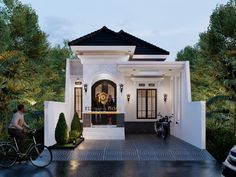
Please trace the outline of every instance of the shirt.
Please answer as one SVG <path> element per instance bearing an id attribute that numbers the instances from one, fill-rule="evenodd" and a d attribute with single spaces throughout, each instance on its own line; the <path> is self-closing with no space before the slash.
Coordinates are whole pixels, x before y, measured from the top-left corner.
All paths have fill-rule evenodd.
<path id="1" fill-rule="evenodd" d="M 18 111 L 19 112 L 16 112 L 13 116 L 11 121 L 9 125 L 9 129 L 10 128 L 16 129 L 23 130 L 23 127 L 27 127 L 27 128 L 29 127 L 26 123 L 24 119 L 24 114 Z"/>

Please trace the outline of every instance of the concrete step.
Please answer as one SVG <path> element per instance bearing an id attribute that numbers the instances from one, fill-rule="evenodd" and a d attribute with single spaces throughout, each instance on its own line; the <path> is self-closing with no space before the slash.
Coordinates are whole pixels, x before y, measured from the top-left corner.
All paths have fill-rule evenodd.
<path id="1" fill-rule="evenodd" d="M 107 140 L 124 140 L 125 138 L 125 131 L 123 127 L 93 127 L 89 128 L 84 128 L 83 133 L 84 138 L 87 139 L 102 140 L 106 139 Z"/>

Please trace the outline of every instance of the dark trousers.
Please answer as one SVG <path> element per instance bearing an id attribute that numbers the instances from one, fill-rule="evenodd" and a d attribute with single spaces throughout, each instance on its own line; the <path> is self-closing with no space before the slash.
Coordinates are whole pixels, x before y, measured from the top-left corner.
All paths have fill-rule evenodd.
<path id="1" fill-rule="evenodd" d="M 23 131 L 19 130 L 20 129 L 9 128 L 8 131 L 9 135 L 16 138 L 18 147 L 21 152 L 23 152 L 24 148 L 25 141 L 26 135 Z"/>

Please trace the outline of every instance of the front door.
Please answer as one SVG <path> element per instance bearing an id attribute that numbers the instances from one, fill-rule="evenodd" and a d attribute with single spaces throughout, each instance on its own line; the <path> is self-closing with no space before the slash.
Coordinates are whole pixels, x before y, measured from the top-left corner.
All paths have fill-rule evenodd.
<path id="1" fill-rule="evenodd" d="M 92 117 L 92 124 L 95 125 L 105 125 L 112 124 L 112 125 L 116 124 L 116 116 L 112 115 L 114 114 L 109 114 L 109 112 L 113 112 L 116 111 L 116 106 L 117 102 L 116 95 L 116 84 L 113 82 L 109 80 L 101 80 L 97 82 L 92 86 L 92 99 L 91 101 L 92 105 L 91 105 L 93 113 L 94 112 L 98 112 L 98 113 L 95 113 Z M 99 114 L 99 112 L 102 112 L 102 113 Z"/>

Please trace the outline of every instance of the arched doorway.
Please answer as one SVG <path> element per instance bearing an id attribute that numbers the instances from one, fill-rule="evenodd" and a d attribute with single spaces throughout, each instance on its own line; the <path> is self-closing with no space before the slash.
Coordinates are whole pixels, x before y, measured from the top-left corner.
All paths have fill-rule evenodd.
<path id="1" fill-rule="evenodd" d="M 95 112 L 103 111 L 103 113 L 104 114 L 96 114 L 92 116 L 92 123 L 95 125 L 99 125 L 116 124 L 116 118 L 114 115 L 107 113 L 108 114 L 104 113 L 105 112 L 111 112 L 116 111 L 117 101 L 117 97 L 116 93 L 117 93 L 116 89 L 116 85 L 113 81 L 107 80 L 100 80 L 93 84 L 92 89 L 92 101 L 91 99 L 92 106 L 91 104 L 92 111 L 97 111 Z"/>

